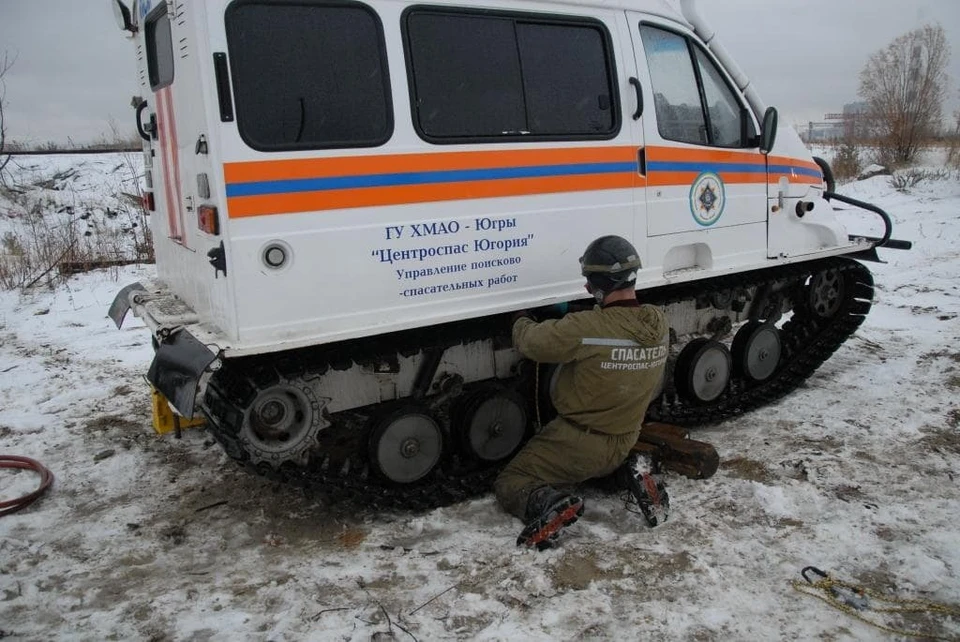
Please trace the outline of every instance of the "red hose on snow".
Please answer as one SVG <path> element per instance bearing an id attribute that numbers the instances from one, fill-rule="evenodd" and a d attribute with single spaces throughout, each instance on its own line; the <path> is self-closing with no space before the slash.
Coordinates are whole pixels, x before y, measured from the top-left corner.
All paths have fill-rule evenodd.
<path id="1" fill-rule="evenodd" d="M 0 501 L 0 517 L 16 512 L 28 506 L 41 496 L 52 484 L 54 477 L 49 470 L 37 461 L 27 457 L 8 455 L 0 455 L 0 468 L 12 468 L 32 470 L 40 475 L 41 480 L 38 488 L 29 494 L 10 500 Z"/>

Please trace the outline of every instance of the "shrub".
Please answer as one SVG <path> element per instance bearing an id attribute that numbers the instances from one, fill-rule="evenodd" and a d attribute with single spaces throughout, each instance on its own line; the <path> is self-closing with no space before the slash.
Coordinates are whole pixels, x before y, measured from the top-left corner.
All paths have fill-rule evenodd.
<path id="1" fill-rule="evenodd" d="M 858 145 L 851 141 L 846 141 L 841 145 L 836 154 L 831 165 L 835 178 L 839 180 L 850 180 L 856 177 L 859 173 L 862 167 L 860 149 Z"/>
<path id="2" fill-rule="evenodd" d="M 905 192 L 925 181 L 938 181 L 950 178 L 950 173 L 947 169 L 930 170 L 918 168 L 913 168 L 902 171 L 895 172 L 891 177 L 889 182 L 892 187 L 898 191 Z"/>
<path id="3" fill-rule="evenodd" d="M 132 154 L 125 154 L 120 165 L 104 177 L 112 198 L 88 197 L 73 184 L 81 171 L 73 167 L 57 172 L 40 172 L 35 168 L 17 168 L 8 187 L 0 187 L 0 208 L 8 223 L 8 229 L 0 238 L 0 288 L 11 289 L 27 287 L 35 283 L 54 284 L 64 263 L 73 263 L 72 270 L 135 262 L 153 262 L 154 257 L 147 213 L 142 207 L 140 188 L 140 170 Z"/>

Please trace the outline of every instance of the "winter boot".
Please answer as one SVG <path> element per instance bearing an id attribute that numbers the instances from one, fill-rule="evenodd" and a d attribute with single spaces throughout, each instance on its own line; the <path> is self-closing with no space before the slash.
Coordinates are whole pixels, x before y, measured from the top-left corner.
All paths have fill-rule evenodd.
<path id="1" fill-rule="evenodd" d="M 549 486 L 544 486 L 532 492 L 528 500 L 525 515 L 526 525 L 517 539 L 517 546 L 535 547 L 539 550 L 550 548 L 558 538 L 561 530 L 575 522 L 583 513 L 584 507 L 582 498 L 558 491 Z"/>
<path id="2" fill-rule="evenodd" d="M 633 451 L 617 471 L 617 479 L 620 484 L 628 493 L 625 499 L 629 509 L 629 505 L 635 503 L 648 524 L 653 527 L 666 521 L 669 511 L 669 497 L 658 468 L 649 457 Z"/>

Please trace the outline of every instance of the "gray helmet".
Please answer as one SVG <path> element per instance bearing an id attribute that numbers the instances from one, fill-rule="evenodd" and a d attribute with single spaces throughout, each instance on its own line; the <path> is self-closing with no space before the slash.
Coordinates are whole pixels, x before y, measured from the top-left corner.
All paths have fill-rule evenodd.
<path id="1" fill-rule="evenodd" d="M 642 266 L 638 252 L 630 242 L 620 236 L 608 235 L 599 238 L 590 243 L 580 258 L 581 272 L 593 289 L 598 301 L 602 301 L 604 295 L 612 291 L 634 286 L 638 271 Z"/>

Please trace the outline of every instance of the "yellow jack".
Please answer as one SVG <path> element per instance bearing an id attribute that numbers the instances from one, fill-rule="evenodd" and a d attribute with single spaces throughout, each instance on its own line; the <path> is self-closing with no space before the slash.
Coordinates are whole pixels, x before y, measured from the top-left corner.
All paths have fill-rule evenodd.
<path id="1" fill-rule="evenodd" d="M 153 426 L 156 433 L 163 435 L 172 432 L 179 434 L 182 429 L 192 428 L 201 426 L 205 423 L 203 417 L 193 418 L 186 418 L 179 415 L 173 411 L 164 395 L 155 388 L 151 388 L 152 392 Z"/>

